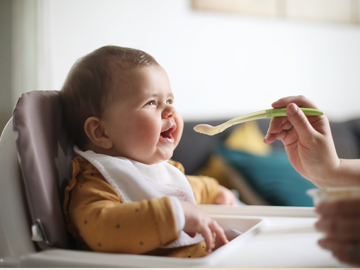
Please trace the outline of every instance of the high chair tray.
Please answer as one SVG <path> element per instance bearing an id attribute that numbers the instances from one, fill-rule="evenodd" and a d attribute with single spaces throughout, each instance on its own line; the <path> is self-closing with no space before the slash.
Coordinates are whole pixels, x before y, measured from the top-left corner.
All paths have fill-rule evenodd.
<path id="1" fill-rule="evenodd" d="M 313 207 L 285 207 L 263 206 L 241 206 L 233 207 L 206 205 L 201 207 L 219 222 L 222 226 L 231 227 L 244 233 L 204 258 L 173 258 L 154 256 L 116 254 L 55 249 L 39 252 L 30 252 L 19 257 L 0 259 L 0 268 L 9 266 L 14 267 L 110 267 L 148 267 L 152 268 L 163 267 L 172 268 L 177 267 L 204 267 L 239 268 L 332 268 L 349 267 L 349 265 L 340 263 L 327 251 L 320 248 L 317 242 L 323 235 L 313 228 L 317 219 Z"/>
<path id="2" fill-rule="evenodd" d="M 202 208 L 211 215 L 217 214 L 238 216 L 259 217 L 264 218 L 268 221 L 267 226 L 252 238 L 237 249 L 236 253 L 221 262 L 218 266 L 224 268 L 230 267 L 253 268 L 343 268 L 354 267 L 350 265 L 341 263 L 332 256 L 331 252 L 321 248 L 317 243 L 324 235 L 315 229 L 315 224 L 318 219 L 313 207 L 294 207 L 272 206 L 249 206 L 227 207 L 212 205 L 203 205 Z"/>
<path id="3" fill-rule="evenodd" d="M 266 218 L 254 217 L 211 215 L 222 227 L 234 229 L 242 233 L 227 244 L 219 247 L 206 257 L 198 258 L 173 258 L 156 256 L 138 255 L 132 255 L 105 253 L 86 251 L 78 251 L 58 249 L 53 249 L 32 254 L 22 259 L 20 267 L 110 267 L 149 267 L 153 268 L 162 267 L 210 267 L 216 265 L 230 256 L 236 254 L 237 249 L 268 224 Z"/>

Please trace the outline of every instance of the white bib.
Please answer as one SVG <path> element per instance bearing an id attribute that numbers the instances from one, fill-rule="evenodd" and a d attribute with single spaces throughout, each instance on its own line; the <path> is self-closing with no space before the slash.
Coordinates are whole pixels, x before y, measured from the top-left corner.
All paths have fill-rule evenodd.
<path id="1" fill-rule="evenodd" d="M 191 186 L 183 173 L 177 168 L 165 161 L 150 165 L 145 164 L 122 157 L 114 157 L 95 153 L 90 150 L 83 152 L 75 146 L 74 151 L 83 157 L 99 170 L 106 180 L 118 193 L 123 203 L 138 202 L 155 198 L 160 198 L 166 196 L 173 196 L 177 198 L 181 201 L 186 201 L 196 204 L 195 198 Z M 195 244 L 203 241 L 203 237 L 199 233 L 193 238 L 181 230 L 178 240 L 165 247 L 171 248 Z"/>

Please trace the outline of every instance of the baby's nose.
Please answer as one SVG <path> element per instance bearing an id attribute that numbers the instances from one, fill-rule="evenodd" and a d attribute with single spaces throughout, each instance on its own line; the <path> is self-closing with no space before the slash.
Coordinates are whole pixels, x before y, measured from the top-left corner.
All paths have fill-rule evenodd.
<path id="1" fill-rule="evenodd" d="M 163 110 L 162 117 L 164 118 L 168 118 L 173 116 L 175 111 L 175 110 L 173 106 L 165 106 L 167 107 Z"/>

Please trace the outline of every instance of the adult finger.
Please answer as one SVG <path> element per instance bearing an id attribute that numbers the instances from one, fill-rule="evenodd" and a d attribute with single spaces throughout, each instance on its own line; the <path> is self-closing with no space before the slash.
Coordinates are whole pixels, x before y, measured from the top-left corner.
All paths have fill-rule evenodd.
<path id="1" fill-rule="evenodd" d="M 297 96 L 290 96 L 282 98 L 272 103 L 272 107 L 275 108 L 282 108 L 287 107 L 288 104 L 293 103 L 297 104 L 300 107 L 305 107 L 318 109 L 314 102 L 304 96 L 300 95 Z"/>
<path id="2" fill-rule="evenodd" d="M 330 237 L 337 240 L 342 241 L 348 241 L 355 240 L 360 241 L 360 218 L 343 218 L 339 219 L 335 218 L 322 218 L 316 222 L 315 226 L 317 230 L 324 232 Z"/>
<path id="3" fill-rule="evenodd" d="M 295 129 L 299 136 L 299 138 L 301 138 L 306 141 L 311 141 L 316 131 L 315 130 L 312 126 L 302 110 L 294 103 L 292 103 L 288 105 L 286 110 L 288 119 L 291 123 Z"/>
<path id="4" fill-rule="evenodd" d="M 355 217 L 359 217 L 360 215 L 360 199 L 352 198 L 350 199 L 341 199 L 333 201 L 320 203 L 316 208 L 316 212 L 321 216 L 328 216 L 349 217 L 353 216 Z"/>
<path id="5" fill-rule="evenodd" d="M 265 135 L 264 140 L 265 143 L 269 144 L 273 142 L 277 139 L 278 139 L 278 135 L 282 130 L 284 126 L 284 123 L 287 123 L 288 121 L 287 117 L 273 117 L 270 122 L 268 130 Z"/>
<path id="6" fill-rule="evenodd" d="M 328 238 L 324 238 L 319 240 L 318 243 L 321 247 L 328 250 L 332 252 L 333 256 L 335 257 L 342 262 L 349 263 L 355 265 L 360 265 L 360 252 L 359 243 L 357 242 L 352 242 L 346 241 L 348 242 L 339 241 Z"/>

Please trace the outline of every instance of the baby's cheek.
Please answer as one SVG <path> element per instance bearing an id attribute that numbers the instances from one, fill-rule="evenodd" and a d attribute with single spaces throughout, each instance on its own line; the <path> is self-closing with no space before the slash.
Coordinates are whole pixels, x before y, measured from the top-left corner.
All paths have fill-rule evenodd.
<path id="1" fill-rule="evenodd" d="M 180 142 L 182 133 L 178 132 L 175 134 L 173 134 L 174 140 L 174 146 L 173 148 L 175 149 L 179 143 Z"/>
<path id="2" fill-rule="evenodd" d="M 179 116 L 177 112 L 176 118 L 175 116 L 175 120 L 177 127 L 177 128 L 173 136 L 174 136 L 175 141 L 174 150 L 176 147 L 180 141 L 182 136 L 184 123 L 183 120 L 180 115 Z"/>

